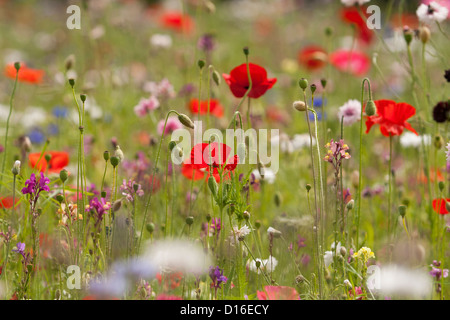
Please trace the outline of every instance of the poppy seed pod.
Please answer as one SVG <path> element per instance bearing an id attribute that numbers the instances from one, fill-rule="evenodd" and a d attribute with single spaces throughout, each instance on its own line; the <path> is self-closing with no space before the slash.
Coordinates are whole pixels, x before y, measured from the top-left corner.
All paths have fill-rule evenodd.
<path id="1" fill-rule="evenodd" d="M 187 115 L 183 114 L 179 114 L 178 116 L 178 120 L 185 126 L 189 128 L 194 129 L 194 124 L 190 118 Z"/>
<path id="2" fill-rule="evenodd" d="M 439 187 L 439 189 L 442 193 L 445 187 L 445 183 L 442 181 L 440 181 L 438 185 Z"/>
<path id="3" fill-rule="evenodd" d="M 50 161 L 52 157 L 51 154 L 46 154 L 44 157 L 47 162 L 51 162 Z"/>
<path id="4" fill-rule="evenodd" d="M 249 54 L 249 48 L 248 47 L 244 47 L 243 50 L 244 53 L 247 57 Z"/>
<path id="5" fill-rule="evenodd" d="M 327 84 L 327 80 L 325 79 L 321 79 L 321 84 L 323 89 L 325 89 Z"/>
<path id="6" fill-rule="evenodd" d="M 192 225 L 194 221 L 194 217 L 190 216 L 188 217 L 187 217 L 185 221 L 186 221 L 186 224 L 190 226 L 191 225 Z"/>
<path id="7" fill-rule="evenodd" d="M 103 154 L 103 157 L 105 161 L 108 161 L 110 159 L 110 155 L 109 151 L 105 151 Z"/>
<path id="8" fill-rule="evenodd" d="M 206 64 L 204 60 L 198 60 L 197 64 L 200 69 L 203 69 L 205 65 Z"/>
<path id="9" fill-rule="evenodd" d="M 311 189 L 311 185 L 309 184 L 307 184 L 306 187 L 307 192 L 309 192 Z"/>
<path id="10" fill-rule="evenodd" d="M 80 94 L 80 98 L 82 102 L 85 102 L 86 100 L 86 95 L 84 94 Z"/>
<path id="11" fill-rule="evenodd" d="M 408 27 L 405 27 L 403 30 L 404 38 L 408 46 L 410 45 L 413 39 L 413 35 L 414 35 L 413 31 Z"/>
<path id="12" fill-rule="evenodd" d="M 401 205 L 398 207 L 399 215 L 403 217 L 401 218 L 404 218 L 406 214 L 406 207 L 405 205 Z"/>
<path id="13" fill-rule="evenodd" d="M 303 112 L 307 110 L 307 106 L 305 102 L 301 101 L 295 101 L 293 104 L 294 109 L 299 110 L 297 111 Z"/>
<path id="14" fill-rule="evenodd" d="M 366 115 L 368 116 L 372 116 L 376 114 L 376 106 L 373 100 L 369 100 L 366 105 L 365 110 Z"/>
<path id="15" fill-rule="evenodd" d="M 313 83 L 310 87 L 310 89 L 312 93 L 313 95 L 317 89 L 317 86 L 314 84 Z"/>
<path id="16" fill-rule="evenodd" d="M 75 80 L 72 78 L 68 80 L 70 86 L 73 88 L 75 84 Z"/>
<path id="17" fill-rule="evenodd" d="M 117 167 L 120 162 L 119 158 L 115 156 L 111 157 L 110 160 L 111 164 L 114 168 Z"/>
<path id="18" fill-rule="evenodd" d="M 68 179 L 68 173 L 66 169 L 64 169 L 60 171 L 60 178 L 63 183 Z"/>
<path id="19" fill-rule="evenodd" d="M 299 81 L 299 85 L 302 90 L 306 90 L 306 89 L 308 86 L 308 80 L 304 78 L 301 78 Z"/>
<path id="20" fill-rule="evenodd" d="M 20 67 L 21 67 L 20 62 L 15 62 L 14 64 L 14 68 L 17 70 L 15 71 L 19 71 Z"/>

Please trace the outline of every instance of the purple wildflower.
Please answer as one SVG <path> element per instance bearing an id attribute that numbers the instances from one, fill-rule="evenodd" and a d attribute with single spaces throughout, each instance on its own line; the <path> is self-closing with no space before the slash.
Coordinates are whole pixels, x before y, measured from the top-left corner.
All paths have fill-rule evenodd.
<path id="1" fill-rule="evenodd" d="M 220 289 L 222 283 L 226 283 L 228 279 L 223 274 L 223 270 L 221 269 L 217 266 L 215 268 L 211 266 L 210 265 L 209 271 L 209 275 L 212 281 L 211 286 L 212 287 L 216 289 Z"/>
<path id="2" fill-rule="evenodd" d="M 443 269 L 435 268 L 434 266 L 430 266 L 432 267 L 432 269 L 429 273 L 431 276 L 436 278 L 436 281 L 440 281 L 442 275 L 444 277 L 442 278 L 447 278 L 450 270 L 446 269 L 441 270 Z"/>
<path id="3" fill-rule="evenodd" d="M 132 202 L 135 200 L 136 196 L 142 197 L 144 195 L 144 191 L 142 190 L 141 185 L 130 179 L 128 183 L 124 178 L 123 183 L 120 187 L 121 192 L 122 190 L 122 195 L 126 196 L 127 201 Z"/>
<path id="4" fill-rule="evenodd" d="M 207 52 L 211 52 L 215 47 L 214 36 L 211 34 L 205 34 L 199 38 L 197 45 L 199 49 L 204 51 Z"/>
<path id="5" fill-rule="evenodd" d="M 12 253 L 13 252 L 21 254 L 24 258 L 24 259 L 26 258 L 25 255 L 25 243 L 18 242 L 15 249 L 12 249 Z"/>

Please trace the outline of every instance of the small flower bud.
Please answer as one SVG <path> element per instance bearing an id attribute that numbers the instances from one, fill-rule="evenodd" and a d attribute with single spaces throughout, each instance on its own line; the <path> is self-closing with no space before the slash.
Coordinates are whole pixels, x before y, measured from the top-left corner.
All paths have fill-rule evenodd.
<path id="1" fill-rule="evenodd" d="M 85 102 L 86 100 L 86 95 L 84 94 L 80 94 L 80 98 L 82 102 Z"/>
<path id="2" fill-rule="evenodd" d="M 368 116 L 372 116 L 376 114 L 376 106 L 373 100 L 369 100 L 366 105 L 365 110 L 366 115 Z"/>
<path id="3" fill-rule="evenodd" d="M 124 155 L 123 152 L 120 147 L 119 145 L 116 146 L 115 155 L 119 160 L 121 163 L 124 159 Z"/>
<path id="4" fill-rule="evenodd" d="M 146 230 L 151 234 L 154 232 L 155 226 L 153 223 L 148 223 L 146 226 Z"/>
<path id="5" fill-rule="evenodd" d="M 245 220 L 248 220 L 250 217 L 250 213 L 248 211 L 244 211 L 243 216 Z"/>
<path id="6" fill-rule="evenodd" d="M 445 187 L 445 183 L 442 181 L 440 181 L 438 185 L 439 187 L 439 189 L 442 193 Z"/>
<path id="7" fill-rule="evenodd" d="M 413 32 L 410 28 L 406 26 L 403 30 L 404 38 L 408 46 L 410 45 L 413 39 Z"/>
<path id="8" fill-rule="evenodd" d="M 209 213 L 206 215 L 206 219 L 208 223 L 211 221 L 211 215 Z"/>
<path id="9" fill-rule="evenodd" d="M 429 28 L 426 26 L 422 26 L 419 30 L 419 37 L 424 44 L 428 42 L 431 36 L 431 32 Z"/>
<path id="10" fill-rule="evenodd" d="M 186 224 L 190 226 L 191 225 L 192 225 L 194 221 L 194 217 L 190 216 L 188 217 L 187 217 L 185 221 L 186 221 Z"/>
<path id="11" fill-rule="evenodd" d="M 185 126 L 189 128 L 194 129 L 194 124 L 190 118 L 187 115 L 183 114 L 179 114 L 178 116 L 178 120 Z"/>
<path id="12" fill-rule="evenodd" d="M 114 168 L 117 167 L 120 162 L 119 158 L 115 156 L 111 157 L 110 160 L 111 164 Z"/>
<path id="13" fill-rule="evenodd" d="M 107 195 L 106 191 L 102 191 L 101 193 L 101 197 L 104 198 L 106 198 L 106 194 Z"/>
<path id="14" fill-rule="evenodd" d="M 346 257 L 347 253 L 347 249 L 345 247 L 341 246 L 340 250 L 340 254 L 344 257 Z"/>
<path id="15" fill-rule="evenodd" d="M 198 60 L 197 64 L 200 69 L 203 69 L 205 65 L 206 64 L 204 60 Z"/>
<path id="16" fill-rule="evenodd" d="M 15 175 L 15 176 L 19 174 L 20 174 L 20 170 L 21 162 L 18 160 L 16 160 L 13 166 L 12 171 L 13 175 Z"/>
<path id="17" fill-rule="evenodd" d="M 56 200 L 60 203 L 61 203 L 65 200 L 64 199 L 63 195 L 59 194 L 56 196 Z"/>
<path id="18" fill-rule="evenodd" d="M 307 184 L 306 187 L 307 192 L 309 192 L 311 189 L 312 188 L 310 184 Z"/>
<path id="19" fill-rule="evenodd" d="M 299 110 L 297 111 L 303 112 L 307 110 L 307 106 L 305 102 L 303 101 L 295 101 L 293 104 L 294 109 Z"/>
<path id="20" fill-rule="evenodd" d="M 21 67 L 21 66 L 20 62 L 16 62 L 15 61 L 14 66 L 17 72 L 18 71 L 19 71 Z"/>
<path id="21" fill-rule="evenodd" d="M 323 89 L 325 89 L 327 84 L 327 80 L 325 79 L 321 79 L 321 84 Z"/>
<path id="22" fill-rule="evenodd" d="M 116 212 L 120 210 L 122 203 L 122 201 L 121 200 L 117 200 L 113 203 L 112 210 L 114 212 Z"/>
<path id="23" fill-rule="evenodd" d="M 170 141 L 169 143 L 169 147 L 168 145 L 170 151 L 171 151 L 176 147 L 177 143 L 174 141 Z"/>
<path id="24" fill-rule="evenodd" d="M 221 78 L 219 74 L 215 69 L 212 73 L 212 77 L 214 82 L 215 82 L 217 86 L 219 86 L 221 82 Z"/>
<path id="25" fill-rule="evenodd" d="M 260 220 L 256 220 L 255 223 L 255 228 L 258 229 L 261 227 L 261 221 Z"/>
<path id="26" fill-rule="evenodd" d="M 401 217 L 402 215 L 402 218 L 404 218 L 406 214 L 406 206 L 404 205 L 400 205 L 398 208 L 398 210 Z"/>
<path id="27" fill-rule="evenodd" d="M 68 178 L 68 173 L 66 169 L 64 169 L 60 171 L 60 178 L 63 183 L 65 183 L 65 182 Z"/>
<path id="28" fill-rule="evenodd" d="M 261 262 L 260 261 L 256 261 L 255 264 L 256 268 L 259 269 L 261 265 Z"/>
<path id="29" fill-rule="evenodd" d="M 110 155 L 109 151 L 105 151 L 103 154 L 103 157 L 105 161 L 108 161 L 110 159 Z"/>
<path id="30" fill-rule="evenodd" d="M 346 206 L 347 210 L 352 210 L 354 207 L 354 201 L 353 199 L 349 201 Z"/>
<path id="31" fill-rule="evenodd" d="M 310 87 L 311 93 L 314 94 L 317 88 L 318 87 L 314 84 L 313 83 Z"/>
<path id="32" fill-rule="evenodd" d="M 75 80 L 72 78 L 68 80 L 70 86 L 73 88 L 75 84 Z"/>
<path id="33" fill-rule="evenodd" d="M 299 85 L 301 89 L 306 90 L 306 89 L 308 86 L 308 80 L 304 78 L 301 78 L 299 81 Z"/>
<path id="34" fill-rule="evenodd" d="M 213 195 L 213 196 L 217 196 L 218 188 L 217 182 L 213 176 L 210 176 L 208 179 L 208 186 L 211 191 Z"/>
<path id="35" fill-rule="evenodd" d="M 444 141 L 441 135 L 436 135 L 435 137 L 434 144 L 435 148 L 439 150 L 440 149 L 443 147 L 444 143 Z"/>
<path id="36" fill-rule="evenodd" d="M 243 50 L 244 53 L 247 57 L 249 54 L 249 48 L 248 47 L 244 47 Z"/>

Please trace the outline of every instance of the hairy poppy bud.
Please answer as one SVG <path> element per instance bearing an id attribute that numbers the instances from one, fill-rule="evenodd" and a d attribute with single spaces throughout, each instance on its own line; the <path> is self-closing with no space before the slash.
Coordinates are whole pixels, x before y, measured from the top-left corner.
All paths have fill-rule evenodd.
<path id="1" fill-rule="evenodd" d="M 306 89 L 308 86 L 308 80 L 304 78 L 301 78 L 299 81 L 299 85 L 301 89 L 306 90 Z"/>
<path id="2" fill-rule="evenodd" d="M 365 112 L 367 116 L 371 116 L 375 115 L 376 111 L 376 106 L 373 100 L 369 100 L 366 105 L 365 110 Z"/>
<path id="3" fill-rule="evenodd" d="M 214 82 L 215 82 L 217 86 L 219 86 L 221 82 L 221 78 L 219 74 L 215 69 L 212 73 L 212 77 Z"/>
<path id="4" fill-rule="evenodd" d="M 442 193 L 445 187 L 445 183 L 442 181 L 440 181 L 438 185 L 439 187 L 439 189 Z"/>
<path id="5" fill-rule="evenodd" d="M 56 200 L 60 203 L 61 203 L 65 200 L 64 199 L 63 195 L 59 194 L 56 196 Z"/>
<path id="6" fill-rule="evenodd" d="M 68 178 L 68 173 L 66 169 L 64 169 L 60 171 L 60 178 L 63 183 L 65 183 L 65 182 Z"/>
<path id="7" fill-rule="evenodd" d="M 115 156 L 111 157 L 110 160 L 111 164 L 114 168 L 117 167 L 120 162 L 119 158 Z"/>
<path id="8" fill-rule="evenodd" d="M 115 155 L 119 160 L 121 163 L 124 159 L 124 155 L 123 152 L 120 147 L 119 145 L 116 146 Z"/>
<path id="9" fill-rule="evenodd" d="M 203 60 L 198 60 L 197 64 L 200 69 L 203 69 L 205 65 L 205 61 Z"/>
<path id="10" fill-rule="evenodd" d="M 186 221 L 186 224 L 190 226 L 191 225 L 192 225 L 194 221 L 194 217 L 190 216 L 188 217 L 187 217 L 185 221 Z"/>
<path id="11" fill-rule="evenodd" d="M 183 114 L 179 114 L 178 116 L 178 120 L 185 126 L 189 128 L 194 129 L 194 124 L 190 118 L 187 115 Z"/>
<path id="12" fill-rule="evenodd" d="M 406 214 L 406 206 L 404 205 L 400 205 L 398 208 L 398 210 L 401 217 L 402 215 L 402 218 L 404 218 Z"/>
<path id="13" fill-rule="evenodd" d="M 146 228 L 149 233 L 153 233 L 155 228 L 155 225 L 152 223 L 148 223 L 146 226 Z"/>
<path id="14" fill-rule="evenodd" d="M 46 154 L 44 157 L 47 162 L 51 162 L 50 161 L 52 157 L 51 154 Z"/>
<path id="15" fill-rule="evenodd" d="M 210 176 L 208 179 L 208 186 L 211 191 L 213 195 L 213 196 L 217 196 L 218 188 L 217 182 L 213 176 Z"/>
<path id="16" fill-rule="evenodd" d="M 431 32 L 429 28 L 426 26 L 422 26 L 419 30 L 419 36 L 421 40 L 424 44 L 428 42 L 431 36 Z"/>
<path id="17" fill-rule="evenodd" d="M 295 101 L 293 104 L 294 109 L 299 110 L 297 111 L 303 112 L 307 110 L 307 104 L 306 106 L 305 102 L 301 101 Z"/>
<path id="18" fill-rule="evenodd" d="M 109 151 L 105 151 L 103 154 L 103 157 L 105 161 L 108 161 L 110 159 L 110 155 Z"/>

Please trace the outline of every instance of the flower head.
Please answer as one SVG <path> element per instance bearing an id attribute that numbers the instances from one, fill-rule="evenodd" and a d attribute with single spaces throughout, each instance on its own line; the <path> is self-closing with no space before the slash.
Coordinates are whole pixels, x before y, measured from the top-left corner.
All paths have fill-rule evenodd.
<path id="1" fill-rule="evenodd" d="M 267 71 L 262 67 L 253 63 L 249 63 L 250 74 L 252 82 L 252 88 L 248 95 L 251 98 L 258 98 L 265 94 L 267 90 L 271 89 L 276 82 L 278 82 L 276 78 L 267 79 Z M 242 64 L 231 71 L 229 75 L 227 74 L 223 74 L 223 77 L 228 85 L 229 85 L 230 89 L 235 97 L 240 98 L 244 96 L 248 89 L 250 84 L 249 85 L 247 70 L 247 64 Z"/>
<path id="2" fill-rule="evenodd" d="M 298 62 L 309 70 L 313 71 L 321 69 L 322 67 L 326 65 L 328 58 L 326 51 L 318 46 L 312 45 L 303 48 L 298 54 Z"/>
<path id="3" fill-rule="evenodd" d="M 42 70 L 33 69 L 29 68 L 23 63 L 21 63 L 20 68 L 18 72 L 18 81 L 24 82 L 32 84 L 38 84 L 42 82 L 42 79 L 44 75 L 44 71 Z M 10 78 L 15 79 L 17 74 L 17 71 L 14 65 L 15 64 L 8 64 L 5 69 L 5 75 Z"/>
<path id="4" fill-rule="evenodd" d="M 228 280 L 228 278 L 223 275 L 223 270 L 221 269 L 217 266 L 216 267 L 210 266 L 209 271 L 209 275 L 212 281 L 211 286 L 211 287 L 216 288 L 216 289 L 221 288 L 222 283 L 225 284 Z"/>
<path id="5" fill-rule="evenodd" d="M 370 67 L 370 61 L 369 57 L 365 54 L 361 52 L 357 51 L 352 51 L 341 49 L 330 54 L 329 62 L 337 69 L 343 72 L 347 72 L 353 75 L 358 76 L 363 76 L 369 71 Z"/>
<path id="6" fill-rule="evenodd" d="M 223 117 L 224 111 L 223 107 L 222 106 L 217 99 L 211 99 L 208 104 L 208 100 L 202 101 L 200 101 L 200 108 L 199 105 L 199 100 L 197 99 L 191 99 L 190 103 L 189 104 L 189 108 L 192 113 L 197 114 L 197 113 L 203 115 L 208 114 L 208 113 L 218 118 L 219 118 Z"/>
<path id="7" fill-rule="evenodd" d="M 416 13 L 420 21 L 425 23 L 430 24 L 437 22 L 442 22 L 446 20 L 449 14 L 449 9 L 435 1 L 431 1 L 428 5 L 426 4 L 421 4 L 417 9 Z"/>
<path id="8" fill-rule="evenodd" d="M 379 124 L 381 133 L 385 136 L 389 137 L 390 136 L 401 135 L 405 128 L 418 135 L 414 128 L 406 120 L 415 115 L 416 111 L 414 107 L 406 103 L 397 103 L 391 100 L 378 100 L 374 101 L 377 108 L 377 115 L 367 117 L 366 124 L 367 129 L 365 133 L 368 133 L 374 124 Z"/>
<path id="9" fill-rule="evenodd" d="M 50 151 L 43 154 L 39 153 L 29 153 L 29 164 L 32 168 L 36 168 L 43 172 L 48 169 L 48 173 L 59 173 L 63 169 L 69 164 L 69 153 L 62 151 Z M 45 157 L 47 154 L 51 156 L 49 163 L 45 158 Z"/>
<path id="10" fill-rule="evenodd" d="M 178 117 L 174 116 L 170 116 L 167 120 L 166 126 L 164 131 L 165 119 L 163 119 L 158 122 L 157 129 L 158 134 L 161 135 L 163 134 L 163 129 L 165 135 L 171 134 L 173 132 L 178 129 L 181 129 L 183 126 L 179 120 Z"/>
<path id="11" fill-rule="evenodd" d="M 134 108 L 135 113 L 140 117 L 142 117 L 154 110 L 158 108 L 160 104 L 156 97 L 152 96 L 148 99 L 146 99 L 142 98 L 138 104 Z"/>
<path id="12" fill-rule="evenodd" d="M 351 99 L 342 106 L 339 109 L 339 110 L 338 116 L 339 122 L 343 116 L 344 117 L 343 121 L 345 126 L 346 125 L 350 125 L 360 121 L 361 117 L 361 103 L 357 100 Z"/>
<path id="13" fill-rule="evenodd" d="M 375 256 L 371 249 L 367 247 L 362 247 L 358 252 L 354 253 L 352 257 L 355 258 L 359 259 L 365 264 L 367 263 L 370 258 L 375 258 Z"/>

